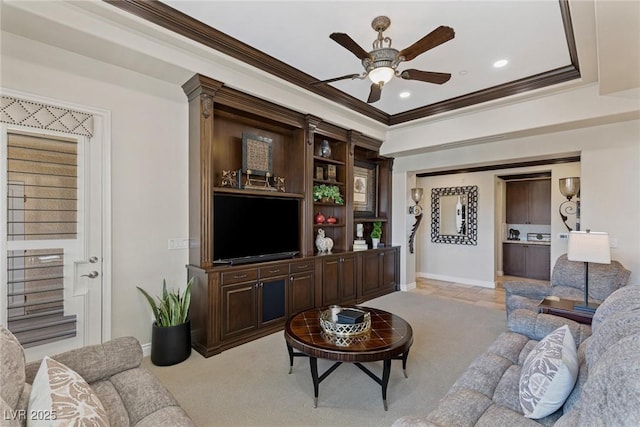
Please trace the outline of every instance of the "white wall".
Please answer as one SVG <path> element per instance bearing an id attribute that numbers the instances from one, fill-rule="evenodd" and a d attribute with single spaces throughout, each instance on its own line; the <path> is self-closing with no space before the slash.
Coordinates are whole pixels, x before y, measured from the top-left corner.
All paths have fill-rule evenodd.
<path id="1" fill-rule="evenodd" d="M 394 180 L 409 180 L 416 172 L 454 168 L 467 165 L 494 163 L 558 156 L 566 153 L 582 155 L 579 174 L 576 164 L 556 165 L 545 168 L 552 171 L 552 209 L 556 209 L 562 201 L 557 185 L 558 178 L 581 175 L 581 228 L 609 232 L 612 239 L 617 240 L 617 247 L 612 249 L 612 257 L 618 260 L 632 272 L 631 283 L 640 283 L 640 223 L 637 219 L 640 211 L 640 120 L 632 120 L 625 122 L 495 142 L 397 158 L 394 164 Z M 484 263 L 494 267 L 493 231 L 484 228 L 495 229 L 492 174 L 486 172 L 487 176 L 472 174 L 448 177 L 429 178 L 439 185 L 457 185 L 463 176 L 467 185 L 478 183 L 482 188 L 479 196 L 481 205 L 480 229 L 483 234 L 481 250 L 475 255 L 474 249 L 453 245 L 434 253 L 429 253 L 429 244 L 425 241 L 431 229 L 424 223 L 421 227 L 421 248 L 425 248 L 419 268 L 428 270 L 420 273 L 432 273 L 482 281 L 492 281 L 492 273 Z M 557 233 L 562 232 L 564 227 L 557 216 L 552 214 L 552 231 L 554 242 L 552 249 L 552 261 L 567 250 L 565 244 L 557 240 Z M 394 218 L 405 214 L 409 202 L 402 206 L 394 200 Z M 405 260 L 401 260 L 402 268 L 406 270 L 404 278 L 416 274 Z M 414 135 L 403 132 L 402 138 L 423 139 L 418 129 Z M 457 258 L 465 262 L 455 263 L 451 260 L 455 248 Z M 394 199 L 405 200 L 404 195 L 394 194 Z M 429 208 L 427 201 L 423 201 L 422 207 Z M 393 243 L 406 245 L 406 242 L 397 241 Z M 490 198 L 489 203 L 485 205 L 485 198 Z M 395 137 L 390 131 L 389 139 Z M 394 188 L 401 186 L 394 183 Z"/>
<path id="2" fill-rule="evenodd" d="M 135 286 L 141 286 L 155 294 L 159 294 L 163 277 L 173 287 L 184 286 L 188 259 L 186 250 L 169 251 L 166 244 L 169 238 L 188 237 L 187 154 L 187 101 L 180 87 L 171 85 L 125 70 L 3 33 L 2 80 L 2 87 L 73 103 L 109 110 L 112 115 L 112 157 L 111 178 L 112 200 L 112 336 L 134 335 L 143 343 L 150 342 L 151 326 L 151 313 Z M 110 74 L 107 83 L 93 77 L 105 74 Z"/>

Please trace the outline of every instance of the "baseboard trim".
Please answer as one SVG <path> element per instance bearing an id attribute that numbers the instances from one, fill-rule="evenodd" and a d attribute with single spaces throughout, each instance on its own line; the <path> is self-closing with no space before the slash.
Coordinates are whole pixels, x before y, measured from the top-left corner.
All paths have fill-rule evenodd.
<path id="1" fill-rule="evenodd" d="M 475 286 L 483 287 L 488 288 L 495 289 L 496 286 L 494 281 L 484 281 L 466 278 L 442 275 L 420 272 L 416 274 L 419 277 L 430 279 L 443 281 Z"/>
<path id="2" fill-rule="evenodd" d="M 417 286 L 416 282 L 412 282 L 412 283 L 405 284 L 401 284 L 400 286 L 400 290 L 405 292 L 410 291 L 417 288 Z"/>
<path id="3" fill-rule="evenodd" d="M 146 357 L 151 355 L 151 343 L 147 343 L 141 345 L 143 353 L 143 357 Z"/>

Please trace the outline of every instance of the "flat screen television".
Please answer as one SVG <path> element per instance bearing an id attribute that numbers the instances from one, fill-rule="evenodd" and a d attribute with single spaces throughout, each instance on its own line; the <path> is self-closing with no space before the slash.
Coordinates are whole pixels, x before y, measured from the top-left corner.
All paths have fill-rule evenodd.
<path id="1" fill-rule="evenodd" d="M 299 200 L 279 197 L 244 195 L 225 193 L 215 193 L 214 198 L 214 229 L 213 254 L 215 262 L 221 264 L 238 264 L 288 258 L 295 256 L 300 250 L 300 205 Z"/>

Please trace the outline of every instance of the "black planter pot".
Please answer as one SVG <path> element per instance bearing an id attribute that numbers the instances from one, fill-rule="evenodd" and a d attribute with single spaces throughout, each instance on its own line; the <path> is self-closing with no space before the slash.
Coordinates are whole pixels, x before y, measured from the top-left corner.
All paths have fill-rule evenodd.
<path id="1" fill-rule="evenodd" d="M 154 323 L 152 328 L 151 355 L 151 359 L 152 363 L 158 366 L 170 366 L 181 362 L 187 359 L 191 353 L 191 344 L 190 319 L 181 325 L 166 327 L 159 327 Z"/>

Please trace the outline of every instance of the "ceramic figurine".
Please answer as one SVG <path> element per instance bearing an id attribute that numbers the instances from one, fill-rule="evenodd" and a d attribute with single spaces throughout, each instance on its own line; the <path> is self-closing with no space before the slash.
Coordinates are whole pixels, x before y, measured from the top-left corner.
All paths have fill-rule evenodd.
<path id="1" fill-rule="evenodd" d="M 315 243 L 319 254 L 331 253 L 333 246 L 333 241 L 330 237 L 325 237 L 325 231 L 322 229 L 318 229 L 318 234 Z"/>

